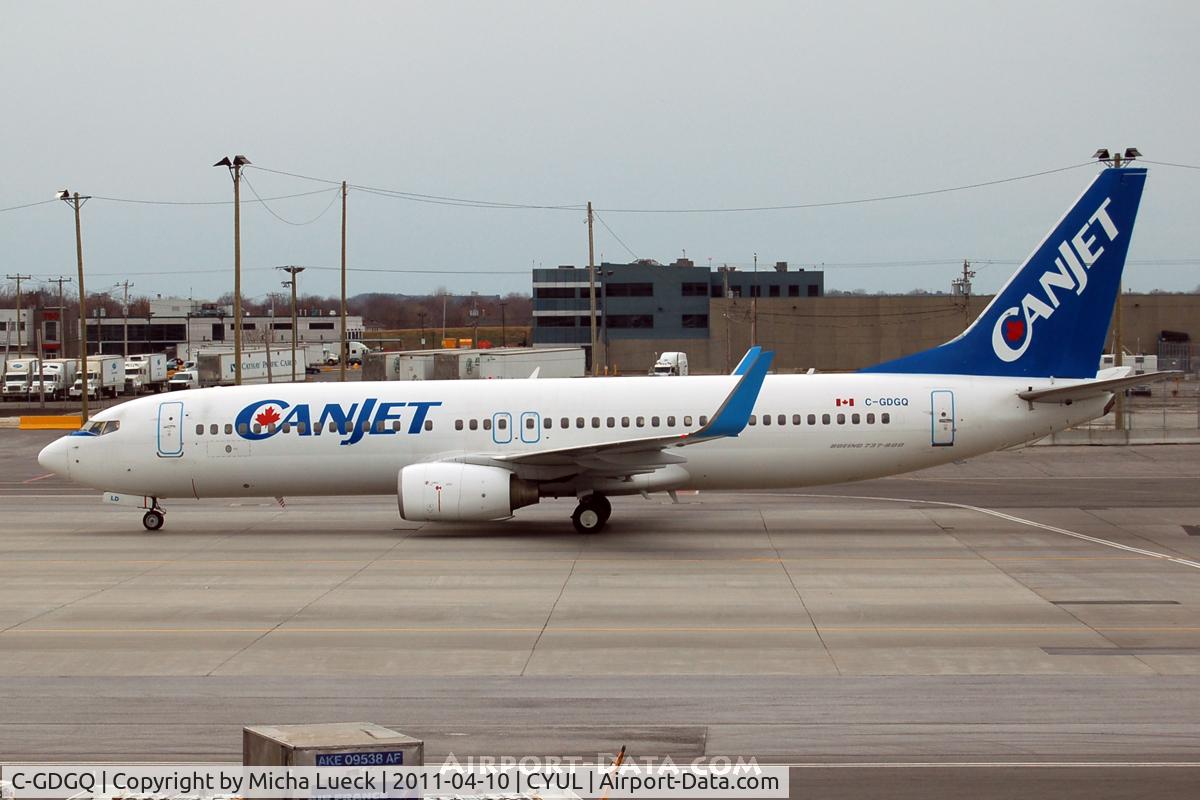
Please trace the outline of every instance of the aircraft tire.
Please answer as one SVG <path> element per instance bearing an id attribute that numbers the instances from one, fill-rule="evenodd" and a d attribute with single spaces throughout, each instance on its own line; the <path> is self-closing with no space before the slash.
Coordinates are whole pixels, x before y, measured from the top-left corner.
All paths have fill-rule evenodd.
<path id="1" fill-rule="evenodd" d="M 165 521 L 165 517 L 160 511 L 152 509 L 145 514 L 143 518 L 143 525 L 149 531 L 155 532 L 161 529 Z"/>
<path id="2" fill-rule="evenodd" d="M 607 521 L 607 515 L 603 513 L 603 509 L 591 496 L 581 501 L 572 515 L 572 523 L 577 532 L 584 534 L 590 534 L 598 532 L 603 528 Z"/>

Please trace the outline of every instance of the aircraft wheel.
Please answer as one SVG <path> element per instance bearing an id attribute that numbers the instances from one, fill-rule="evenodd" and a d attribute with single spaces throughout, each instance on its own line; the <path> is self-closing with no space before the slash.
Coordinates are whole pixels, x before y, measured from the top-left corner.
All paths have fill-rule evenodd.
<path id="1" fill-rule="evenodd" d="M 146 529 L 150 531 L 157 531 L 161 529 L 165 521 L 164 515 L 159 510 L 151 510 L 146 512 L 143 518 L 143 524 Z"/>
<path id="2" fill-rule="evenodd" d="M 583 499 L 576 508 L 571 519 L 576 531 L 580 533 L 595 533 L 602 529 L 606 523 L 608 517 L 600 503 L 596 502 L 593 495 Z"/>
<path id="3" fill-rule="evenodd" d="M 610 502 L 606 496 L 594 494 L 587 498 L 587 501 L 594 506 L 601 515 L 602 519 L 602 525 L 607 522 L 611 515 L 612 511 L 612 507 Z"/>

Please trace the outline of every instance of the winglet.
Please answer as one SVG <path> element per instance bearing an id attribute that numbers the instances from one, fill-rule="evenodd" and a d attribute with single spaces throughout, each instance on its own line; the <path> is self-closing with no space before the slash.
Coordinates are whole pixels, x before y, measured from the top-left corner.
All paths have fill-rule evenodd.
<path id="1" fill-rule="evenodd" d="M 738 436 L 747 425 L 756 401 L 774 356 L 772 350 L 758 353 L 753 363 L 745 370 L 737 384 L 708 423 L 688 439 Z"/>
<path id="2" fill-rule="evenodd" d="M 731 374 L 734 375 L 742 375 L 746 373 L 755 362 L 762 351 L 761 346 L 753 346 L 747 351 Z"/>

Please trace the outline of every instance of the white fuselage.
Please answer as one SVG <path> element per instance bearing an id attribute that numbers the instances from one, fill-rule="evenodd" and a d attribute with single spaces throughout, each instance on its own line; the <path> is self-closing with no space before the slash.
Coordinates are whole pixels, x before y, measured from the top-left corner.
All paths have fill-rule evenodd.
<path id="1" fill-rule="evenodd" d="M 715 412 L 738 379 L 732 375 L 667 379 L 632 378 L 276 384 L 192 390 L 134 400 L 96 414 L 95 420 L 120 420 L 120 429 L 102 436 L 66 436 L 69 478 L 105 491 L 159 497 L 206 497 L 395 494 L 398 470 L 410 464 L 467 455 L 500 455 L 692 432 Z M 1067 404 L 1025 402 L 1016 392 L 1080 382 L 1045 379 L 874 374 L 768 376 L 755 403 L 753 424 L 737 436 L 671 450 L 687 460 L 645 480 L 591 486 L 607 495 L 669 489 L 749 489 L 827 484 L 908 472 L 1032 440 L 1103 415 L 1108 396 Z M 572 494 L 586 488 L 567 480 L 546 485 L 545 494 Z M 279 419 L 275 430 L 245 421 L 272 409 L 263 419 Z"/>

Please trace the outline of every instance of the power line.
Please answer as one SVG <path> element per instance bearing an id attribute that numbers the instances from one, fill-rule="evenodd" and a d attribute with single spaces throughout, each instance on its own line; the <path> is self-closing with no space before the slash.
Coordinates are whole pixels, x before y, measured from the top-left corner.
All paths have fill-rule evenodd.
<path id="1" fill-rule="evenodd" d="M 138 199 L 101 196 L 96 195 L 93 199 L 111 202 L 130 204 L 174 206 L 207 206 L 232 205 L 234 201 L 230 200 L 216 201 L 183 201 Z M 323 189 L 306 192 L 263 198 L 259 198 L 260 202 L 282 200 L 310 196 L 323 193 L 330 190 Z"/>
<path id="2" fill-rule="evenodd" d="M 3 208 L 0 208 L 0 213 L 5 212 L 29 208 L 33 207 L 57 202 L 57 198 L 35 202 Z"/>
<path id="3" fill-rule="evenodd" d="M 638 259 L 638 255 L 618 236 L 601 216 L 593 211 L 593 215 L 609 233 L 635 260 Z"/>
<path id="4" fill-rule="evenodd" d="M 338 189 L 327 189 L 322 191 L 334 193 L 328 205 L 314 217 L 304 222 L 294 222 L 283 217 L 268 205 L 267 201 L 262 198 L 247 177 L 243 174 L 242 178 L 250 189 L 257 201 L 273 216 L 277 219 L 289 225 L 296 226 L 305 226 L 313 223 L 317 221 L 327 213 L 339 197 Z"/>
<path id="5" fill-rule="evenodd" d="M 1173 162 L 1156 161 L 1140 158 L 1137 160 L 1150 164 L 1196 170 L 1200 170 L 1200 166 L 1196 165 L 1192 165 Z"/>

